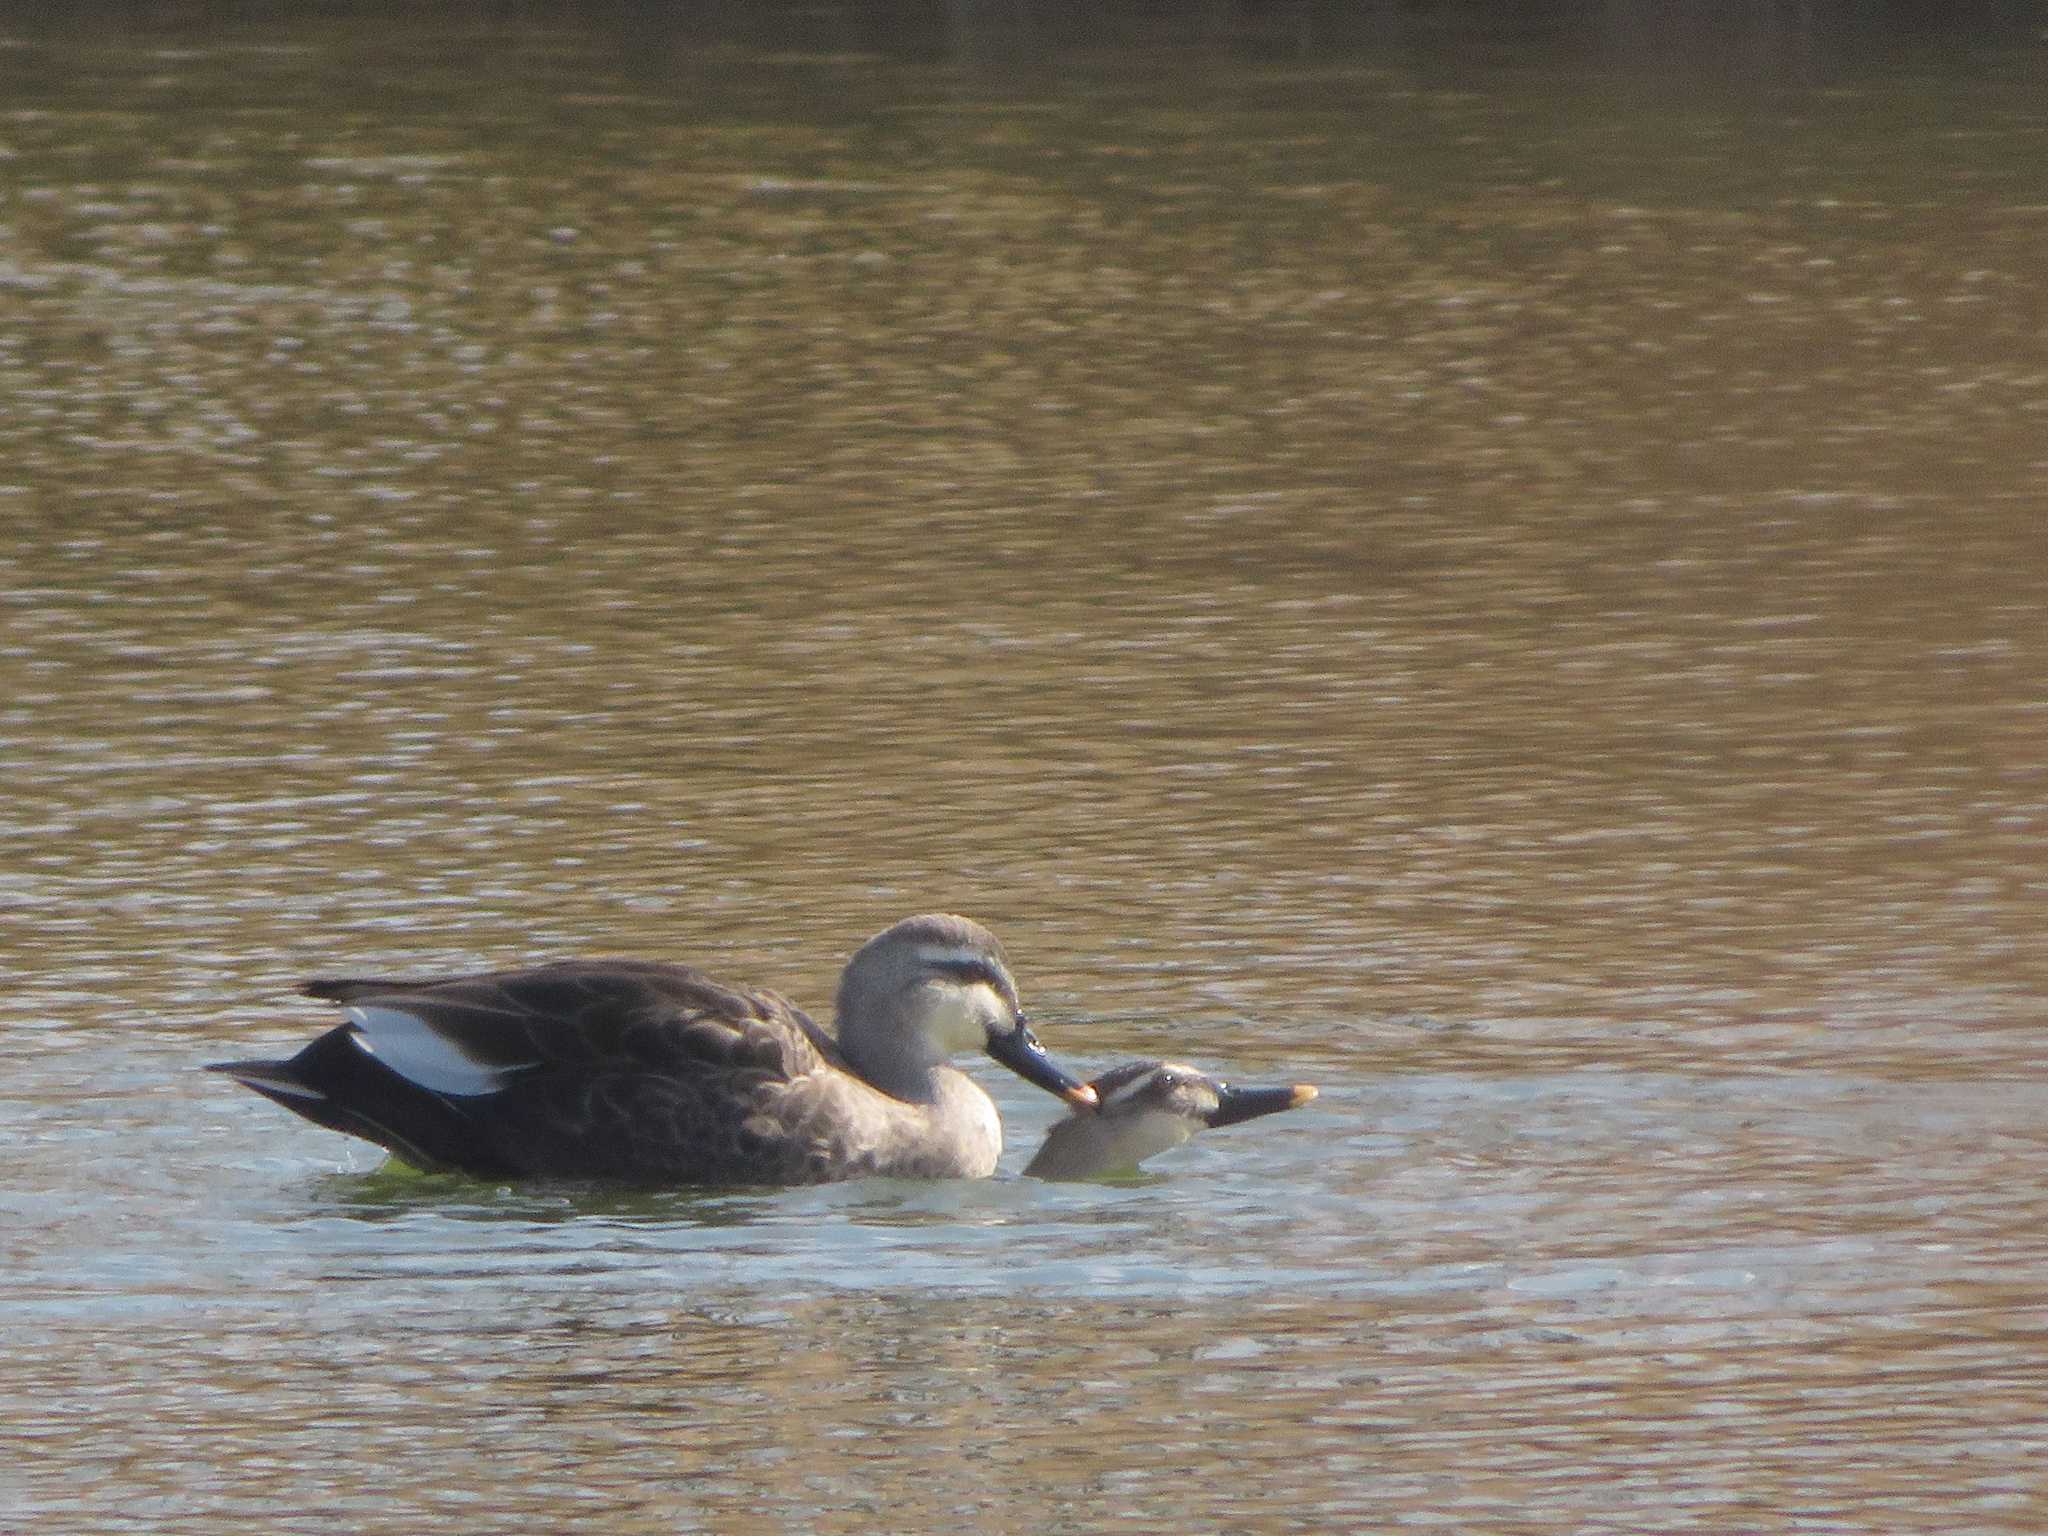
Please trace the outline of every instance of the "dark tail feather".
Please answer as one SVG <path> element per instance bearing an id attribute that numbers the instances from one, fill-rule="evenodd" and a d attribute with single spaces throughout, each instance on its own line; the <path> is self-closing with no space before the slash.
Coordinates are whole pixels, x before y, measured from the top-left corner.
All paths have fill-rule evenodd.
<path id="1" fill-rule="evenodd" d="M 429 977 L 318 978 L 302 982 L 299 995 L 336 1003 L 347 1003 L 376 998 L 381 995 L 404 992 L 427 991 L 463 982 L 469 978 L 454 976 L 433 976 Z"/>
<path id="2" fill-rule="evenodd" d="M 498 1158 L 470 1120 L 444 1096 L 419 1087 L 385 1067 L 352 1043 L 353 1026 L 343 1025 L 326 1032 L 290 1059 L 234 1061 L 209 1064 L 206 1069 L 221 1073 L 316 1124 L 375 1143 L 411 1165 L 426 1171 L 461 1171 L 484 1177 L 502 1177 L 514 1171 Z"/>
<path id="3" fill-rule="evenodd" d="M 203 1070 L 221 1073 L 275 1101 L 295 1108 L 325 1099 L 325 1095 L 317 1088 L 298 1077 L 290 1060 L 249 1060 L 208 1063 Z"/>

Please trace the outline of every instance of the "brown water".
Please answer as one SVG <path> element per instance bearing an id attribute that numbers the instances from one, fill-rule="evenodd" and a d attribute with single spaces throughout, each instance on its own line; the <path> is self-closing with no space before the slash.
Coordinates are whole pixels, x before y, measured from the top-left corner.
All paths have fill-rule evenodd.
<path id="1" fill-rule="evenodd" d="M 782 33 L 735 12 L 682 32 L 458 20 L 16 31 L 0 51 L 0 1145 L 4 1143 L 0 1526 L 46 1532 L 900 1530 L 2042 1530 L 2048 1197 L 2042 1070 L 2048 898 L 2047 116 L 2036 55 L 1900 55 L 1788 87 L 1647 88 L 1600 63 L 1408 34 L 1318 37 L 1298 14 L 1037 40 L 976 26 L 892 52 L 849 11 L 813 8 Z M 474 967 L 583 951 L 690 958 L 824 1005 L 843 954 L 886 921 L 930 907 L 971 911 L 1001 932 L 1050 1043 L 1088 1068 L 1142 1052 L 1324 1089 L 1312 1110 L 1198 1140 L 1136 1187 L 859 1185 L 778 1195 L 617 1195 L 415 1179 L 192 1068 L 287 1047 L 322 1022 L 290 989 L 316 971 Z M 1054 1106 L 994 1081 L 1019 1167 Z"/>

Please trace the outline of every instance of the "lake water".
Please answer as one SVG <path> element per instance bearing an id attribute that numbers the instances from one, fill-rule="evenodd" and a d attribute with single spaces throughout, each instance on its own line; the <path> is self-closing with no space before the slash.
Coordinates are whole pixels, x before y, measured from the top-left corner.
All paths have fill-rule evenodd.
<path id="1" fill-rule="evenodd" d="M 2048 1131 L 2043 1131 L 2048 809 L 2048 49 L 1945 40 L 1724 72 L 1386 10 L 953 8 L 944 26 L 834 5 L 656 11 L 236 14 L 102 10 L 0 36 L 0 1136 L 1 1530 L 489 1532 L 2039 1530 L 2048 1525 Z M 313 973 L 478 969 L 582 952 L 688 959 L 827 1009 L 838 964 L 870 932 L 921 909 L 967 911 L 1001 934 L 1047 1044 L 1080 1068 L 1166 1054 L 1245 1081 L 1317 1082 L 1313 1107 L 1201 1138 L 1128 1186 L 1044 1186 L 1015 1175 L 1058 1106 L 988 1069 L 1011 1139 L 995 1181 L 703 1195 L 413 1178 L 195 1068 L 289 1048 L 327 1021 L 291 991 Z"/>

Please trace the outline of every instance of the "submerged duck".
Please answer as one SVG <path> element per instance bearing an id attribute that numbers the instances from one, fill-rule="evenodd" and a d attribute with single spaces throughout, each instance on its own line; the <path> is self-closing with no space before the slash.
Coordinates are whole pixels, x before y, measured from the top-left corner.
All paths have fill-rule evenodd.
<path id="1" fill-rule="evenodd" d="M 1078 1106 L 1071 1116 L 1055 1125 L 1024 1172 L 1047 1180 L 1077 1180 L 1134 1172 L 1145 1159 L 1186 1142 L 1200 1128 L 1224 1126 L 1303 1105 L 1319 1096 L 1312 1085 L 1239 1089 L 1178 1062 L 1138 1061 L 1114 1067 L 1091 1082 L 1099 1107 Z"/>
<path id="2" fill-rule="evenodd" d="M 288 1059 L 222 1062 L 211 1067 L 317 1124 L 374 1142 L 415 1167 L 496 1179 L 536 1176 L 592 1177 L 668 1184 L 789 1185 L 863 1177 L 984 1177 L 995 1171 L 1003 1136 L 989 1095 L 948 1059 L 974 1048 L 1077 1106 L 1093 1105 L 1095 1093 L 1054 1062 L 1028 1027 L 998 941 L 985 927 L 955 915 L 909 917 L 871 939 L 848 960 L 838 988 L 836 1040 L 778 993 L 727 986 L 689 966 L 630 961 L 570 961 L 463 977 L 311 981 L 305 994 L 343 1005 L 346 1020 Z"/>

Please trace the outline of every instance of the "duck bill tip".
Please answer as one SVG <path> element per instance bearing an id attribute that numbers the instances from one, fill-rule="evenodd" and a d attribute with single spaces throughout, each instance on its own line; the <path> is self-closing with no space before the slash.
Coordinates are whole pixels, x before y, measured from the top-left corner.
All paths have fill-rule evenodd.
<path id="1" fill-rule="evenodd" d="M 1012 1034 L 992 1037 L 986 1046 L 989 1056 L 1032 1084 L 1076 1106 L 1093 1108 L 1097 1101 L 1095 1090 L 1062 1067 L 1043 1048 L 1029 1029 L 1020 1025 Z"/>
<path id="2" fill-rule="evenodd" d="M 1299 1084 L 1289 1087 L 1257 1088 L 1228 1088 L 1223 1091 L 1216 1109 L 1207 1119 L 1210 1127 L 1220 1127 L 1299 1107 L 1317 1098 L 1318 1090 L 1310 1085 Z"/>

